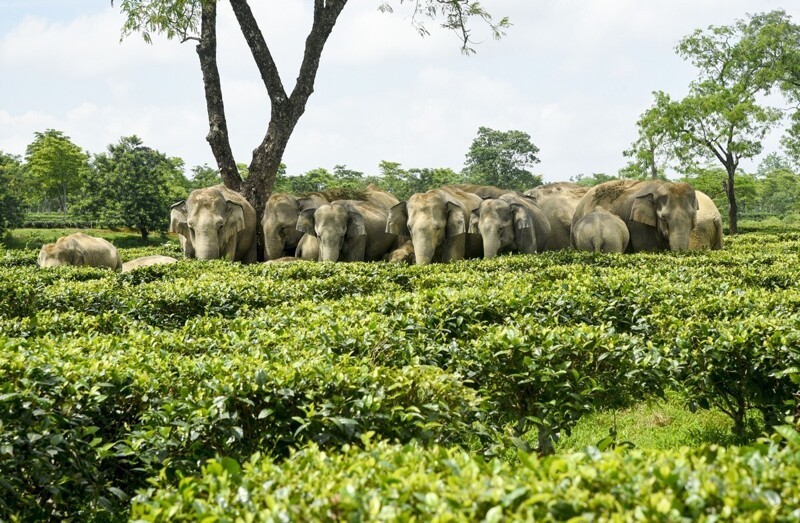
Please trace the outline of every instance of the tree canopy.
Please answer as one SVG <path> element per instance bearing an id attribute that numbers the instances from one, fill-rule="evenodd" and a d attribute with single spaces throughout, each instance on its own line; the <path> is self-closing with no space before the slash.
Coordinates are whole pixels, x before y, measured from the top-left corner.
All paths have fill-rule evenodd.
<path id="1" fill-rule="evenodd" d="M 75 195 L 88 171 L 89 166 L 88 162 L 89 156 L 60 131 L 48 128 L 45 132 L 36 132 L 34 141 L 27 148 L 25 157 L 27 174 L 26 179 L 28 183 L 27 189 L 30 198 L 49 203 L 47 210 L 55 209 L 67 213 L 71 197 Z"/>
<path id="2" fill-rule="evenodd" d="M 542 183 L 542 176 L 534 175 L 529 169 L 539 162 L 537 155 L 539 148 L 532 143 L 530 135 L 519 130 L 499 131 L 486 127 L 480 127 L 477 136 L 473 141 L 467 154 L 465 167 L 463 174 L 473 183 L 496 186 L 502 188 L 524 191 Z"/>
<path id="3" fill-rule="evenodd" d="M 182 160 L 168 157 L 164 154 L 145 146 L 140 138 L 135 135 L 121 138 L 118 143 L 109 145 L 107 152 L 95 155 L 93 162 L 93 171 L 87 182 L 81 204 L 83 214 L 106 223 L 136 228 L 145 240 L 151 231 L 166 231 L 168 224 L 168 209 L 171 204 L 187 196 L 188 190 L 184 182 Z"/>
<path id="4" fill-rule="evenodd" d="M 736 173 L 741 161 L 761 154 L 763 138 L 782 120 L 783 113 L 780 109 L 765 105 L 759 97 L 777 87 L 792 97 L 797 92 L 791 83 L 800 67 L 800 30 L 782 10 L 753 16 L 728 26 L 712 26 L 705 30 L 698 30 L 681 40 L 677 47 L 677 53 L 697 67 L 698 77 L 689 87 L 689 93 L 681 100 L 673 100 L 667 93 L 656 91 L 654 104 L 638 119 L 639 137 L 629 153 L 650 167 L 652 173 L 657 173 L 655 152 L 662 150 L 666 159 L 677 161 L 684 169 L 702 162 L 718 162 L 727 174 L 723 186 L 728 202 L 728 219 L 731 233 L 737 233 Z"/>

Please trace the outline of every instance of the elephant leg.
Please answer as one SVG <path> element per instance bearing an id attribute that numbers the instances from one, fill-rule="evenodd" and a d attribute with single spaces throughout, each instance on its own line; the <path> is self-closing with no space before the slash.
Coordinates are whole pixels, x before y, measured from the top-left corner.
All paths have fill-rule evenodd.
<path id="1" fill-rule="evenodd" d="M 466 244 L 466 234 L 459 234 L 457 235 L 446 239 L 442 247 L 442 252 L 441 261 L 447 263 L 447 262 L 456 261 L 464 259 Z"/>
<path id="2" fill-rule="evenodd" d="M 254 238 L 254 240 L 251 245 L 242 262 L 248 264 L 257 262 L 257 243 Z"/>

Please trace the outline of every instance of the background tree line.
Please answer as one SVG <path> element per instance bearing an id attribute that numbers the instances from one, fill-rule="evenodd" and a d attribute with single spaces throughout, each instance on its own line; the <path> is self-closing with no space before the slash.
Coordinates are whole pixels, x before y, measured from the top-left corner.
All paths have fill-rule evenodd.
<path id="1" fill-rule="evenodd" d="M 219 171 L 206 165 L 192 167 L 187 171 L 183 160 L 146 146 L 140 138 L 134 135 L 121 138 L 101 153 L 91 154 L 83 150 L 61 131 L 49 129 L 36 133 L 23 158 L 0 152 L 0 231 L 26 224 L 44 226 L 88 225 L 113 228 L 127 227 L 138 230 L 145 239 L 152 231 L 165 231 L 168 226 L 170 204 L 187 197 L 191 190 L 222 183 Z M 542 184 L 541 176 L 532 173 L 530 169 L 538 162 L 538 150 L 527 133 L 515 130 L 501 131 L 481 127 L 467 154 L 464 168 L 460 173 L 448 168 L 404 168 L 399 162 L 381 161 L 376 174 L 366 174 L 337 164 L 332 170 L 320 167 L 301 174 L 289 174 L 285 165 L 281 164 L 273 188 L 275 192 L 304 193 L 336 188 L 359 190 L 372 183 L 404 199 L 417 192 L 454 183 L 480 183 L 521 190 Z M 250 175 L 249 166 L 237 163 L 238 175 L 245 181 Z"/>

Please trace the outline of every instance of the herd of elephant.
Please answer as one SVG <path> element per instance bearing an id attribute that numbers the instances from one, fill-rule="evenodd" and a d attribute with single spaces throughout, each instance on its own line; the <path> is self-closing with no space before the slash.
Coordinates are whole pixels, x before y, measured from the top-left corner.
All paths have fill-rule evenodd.
<path id="1" fill-rule="evenodd" d="M 446 186 L 413 195 L 405 202 L 371 184 L 365 191 L 363 200 L 336 200 L 324 191 L 302 196 L 274 193 L 267 202 L 261 224 L 264 243 L 263 258 L 268 261 L 310 260 L 321 261 L 391 261 L 421 265 L 471 258 L 490 258 L 505 252 L 531 253 L 572 248 L 590 251 L 613 252 L 702 249 L 722 248 L 722 223 L 720 213 L 711 199 L 686 183 L 657 180 L 613 180 L 590 188 L 567 182 L 550 183 L 521 193 L 490 186 L 463 184 Z M 220 185 L 193 191 L 186 200 L 172 205 L 169 229 L 179 235 L 184 257 L 207 260 L 223 258 L 246 263 L 257 262 L 257 221 L 255 209 L 239 194 Z M 38 262 L 41 267 L 63 264 L 107 266 L 121 271 L 140 266 L 177 261 L 171 257 L 151 256 L 122 263 L 115 248 L 107 241 L 77 233 L 42 247 Z"/>

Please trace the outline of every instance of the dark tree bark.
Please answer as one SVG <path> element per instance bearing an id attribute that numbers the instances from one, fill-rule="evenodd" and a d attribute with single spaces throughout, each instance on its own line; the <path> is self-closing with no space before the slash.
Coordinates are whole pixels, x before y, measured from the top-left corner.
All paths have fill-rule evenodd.
<path id="1" fill-rule="evenodd" d="M 218 165 L 222 179 L 227 187 L 238 192 L 241 187 L 241 178 L 238 172 L 230 145 L 216 54 L 217 45 L 216 34 L 216 11 L 217 5 L 215 1 L 203 2 L 201 17 L 201 32 L 200 41 L 196 47 L 202 72 L 209 124 L 209 131 L 207 138 Z"/>
<path id="2" fill-rule="evenodd" d="M 728 200 L 729 208 L 728 212 L 729 224 L 729 234 L 734 235 L 738 233 L 738 206 L 735 193 L 734 179 L 736 167 L 732 166 L 726 165 L 727 176 L 727 180 L 722 183 Z"/>

